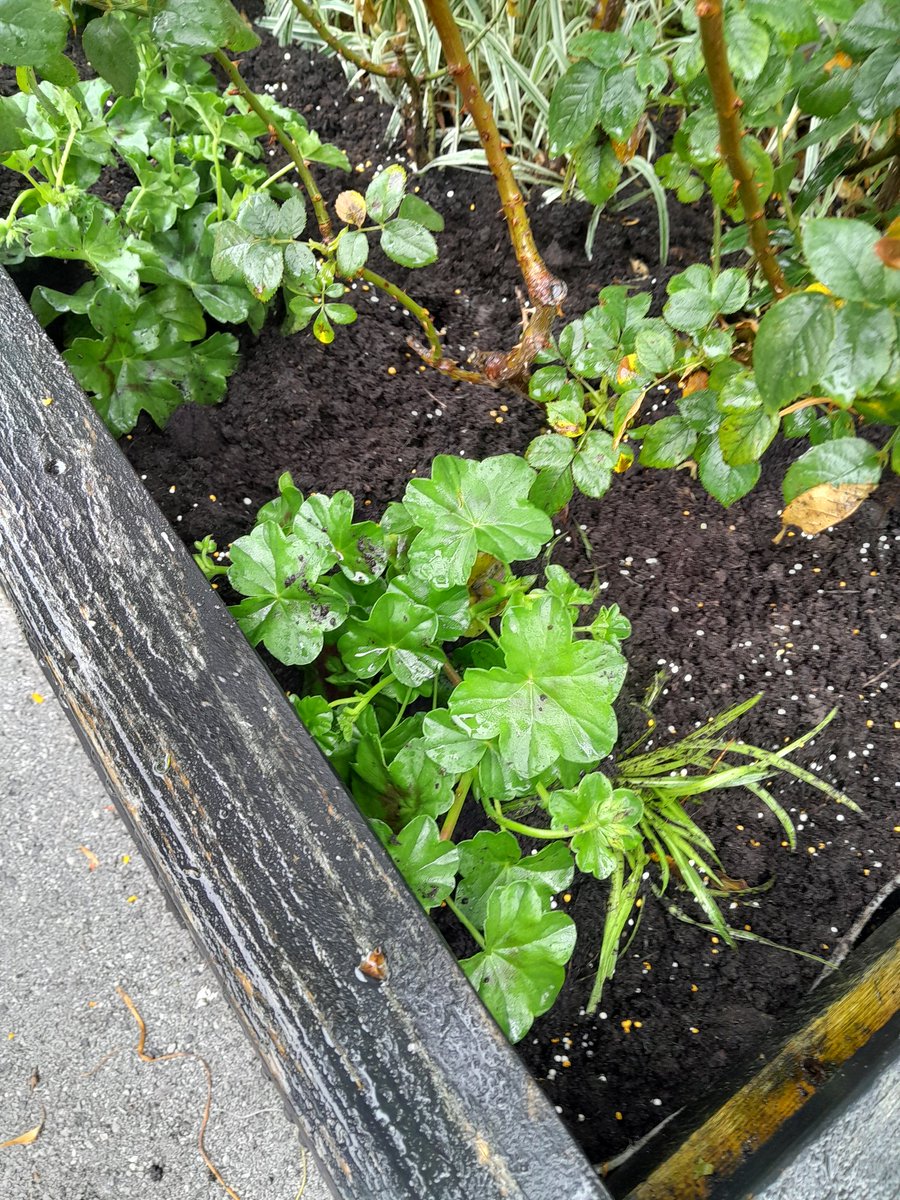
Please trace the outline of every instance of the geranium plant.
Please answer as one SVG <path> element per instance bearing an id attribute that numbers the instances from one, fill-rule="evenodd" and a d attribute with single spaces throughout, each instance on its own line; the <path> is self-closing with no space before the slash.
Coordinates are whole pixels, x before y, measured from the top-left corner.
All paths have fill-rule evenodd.
<path id="1" fill-rule="evenodd" d="M 695 800 L 713 791 L 742 786 L 774 811 L 794 846 L 793 824 L 765 783 L 784 772 L 844 804 L 852 801 L 790 759 L 831 717 L 776 753 L 747 744 L 724 731 L 758 700 L 754 696 L 681 740 L 654 750 L 620 749 L 614 705 L 627 671 L 622 645 L 631 627 L 617 606 L 597 607 L 597 593 L 581 588 L 562 567 L 545 561 L 542 573 L 517 574 L 514 567 L 536 560 L 554 538 L 551 521 L 534 497 L 540 474 L 520 457 L 504 455 L 478 462 L 447 456 L 435 458 L 430 478 L 415 479 L 379 522 L 356 521 L 350 493 L 304 496 L 284 474 L 277 498 L 262 508 L 252 530 L 220 555 L 212 538 L 198 544 L 197 562 L 211 579 L 224 574 L 238 601 L 230 609 L 251 642 L 300 672 L 293 704 L 303 722 L 348 787 L 425 909 L 448 908 L 471 937 L 472 951 L 461 966 L 510 1038 L 516 1041 L 556 999 L 575 943 L 575 925 L 553 902 L 579 872 L 609 882 L 596 979 L 586 1004 L 593 1011 L 616 964 L 622 934 L 633 912 L 652 858 L 660 868 L 651 885 L 662 894 L 676 881 L 699 903 L 699 921 L 730 943 L 749 934 L 728 926 L 715 897 L 727 884 L 715 848 L 688 811 Z"/>

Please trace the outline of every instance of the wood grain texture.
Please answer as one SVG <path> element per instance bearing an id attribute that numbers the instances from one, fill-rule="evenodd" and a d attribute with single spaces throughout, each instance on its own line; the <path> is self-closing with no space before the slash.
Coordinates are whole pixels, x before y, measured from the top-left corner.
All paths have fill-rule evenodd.
<path id="1" fill-rule="evenodd" d="M 150 865 L 220 977 L 266 1066 L 287 1099 L 335 1196 L 351 1200 L 599 1200 L 609 1195 L 472 991 L 437 932 L 395 871 L 349 797 L 107 433 L 8 277 L 0 270 L 0 578 L 39 658 Z M 382 984 L 357 972 L 361 958 L 378 946 L 387 957 L 388 977 Z"/>

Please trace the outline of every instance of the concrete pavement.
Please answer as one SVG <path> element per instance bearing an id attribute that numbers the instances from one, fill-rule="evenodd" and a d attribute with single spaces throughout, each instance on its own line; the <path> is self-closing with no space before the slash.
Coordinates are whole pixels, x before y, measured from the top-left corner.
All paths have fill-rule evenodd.
<path id="1" fill-rule="evenodd" d="M 229 1194 L 211 1176 L 196 1149 L 207 1092 L 203 1068 L 195 1058 L 143 1064 L 135 1053 L 138 1027 L 116 990 L 119 986 L 130 996 L 146 1024 L 148 1053 L 188 1050 L 205 1058 L 212 1072 L 212 1104 L 205 1147 L 238 1200 L 296 1200 L 304 1178 L 303 1150 L 274 1087 L 265 1079 L 240 1026 L 186 932 L 170 914 L 25 643 L 5 599 L 0 592 L 0 1143 L 34 1128 L 46 1114 L 40 1135 L 30 1144 L 0 1148 L 0 1200 L 216 1200 Z M 329 1194 L 310 1163 L 303 1200 L 328 1200 Z"/>

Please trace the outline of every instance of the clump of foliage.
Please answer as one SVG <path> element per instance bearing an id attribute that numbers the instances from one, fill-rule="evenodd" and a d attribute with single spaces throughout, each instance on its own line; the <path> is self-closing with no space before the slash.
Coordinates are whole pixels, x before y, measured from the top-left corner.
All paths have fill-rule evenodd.
<path id="1" fill-rule="evenodd" d="M 283 42 L 293 41 L 339 56 L 350 79 L 365 75 L 379 96 L 396 110 L 386 133 L 389 140 L 404 127 L 419 166 L 486 166 L 485 154 L 471 144 L 478 141 L 477 129 L 460 106 L 455 91 L 442 68 L 442 46 L 424 0 L 391 0 L 375 5 L 358 5 L 341 0 L 324 6 L 316 0 L 268 0 L 266 26 Z M 548 133 L 551 108 L 550 97 L 568 66 L 576 39 L 594 24 L 599 27 L 612 18 L 640 46 L 656 49 L 674 5 L 638 3 L 616 13 L 575 0 L 555 4 L 495 5 L 469 0 L 464 4 L 454 4 L 453 11 L 484 96 L 497 115 L 499 128 L 522 179 L 555 186 L 562 180 L 566 162 L 552 150 Z M 659 83 L 660 66 L 649 69 Z M 669 79 L 662 66 L 662 85 Z"/>
<path id="2" fill-rule="evenodd" d="M 882 0 L 831 0 L 777 4 L 765 0 L 708 4 L 684 4 L 679 15 L 685 31 L 674 40 L 669 64 L 675 84 L 671 98 L 685 113 L 670 151 L 655 164 L 662 180 L 684 201 L 696 200 L 708 190 L 716 206 L 739 224 L 749 219 L 720 135 L 721 97 L 710 68 L 712 9 L 721 10 L 720 52 L 738 88 L 742 154 L 752 171 L 760 206 L 771 197 L 779 201 L 780 212 L 773 212 L 769 227 L 774 244 L 789 257 L 799 250 L 798 240 L 805 215 L 822 216 L 849 203 L 856 211 L 873 215 L 891 208 L 897 201 L 897 171 L 891 164 L 898 151 L 896 115 L 900 95 L 895 48 L 900 32 L 900 17 L 896 5 Z M 854 196 L 849 181 L 865 176 L 867 191 Z M 746 230 L 729 242 L 734 247 L 747 244 Z M 797 281 L 805 272 L 801 262 Z"/>
<path id="3" fill-rule="evenodd" d="M 712 268 L 699 263 L 669 280 L 662 316 L 647 318 L 648 300 L 619 288 L 602 289 L 599 305 L 569 325 L 537 355 L 528 394 L 546 407 L 551 434 L 534 441 L 527 454 L 562 505 L 578 481 L 573 467 L 588 440 L 604 447 L 607 468 L 627 469 L 639 443 L 641 463 L 655 468 L 689 466 L 710 493 L 727 506 L 744 496 L 760 478 L 759 460 L 778 432 L 811 442 L 785 476 L 783 521 L 815 534 L 852 514 L 889 467 L 900 472 L 900 261 L 897 219 L 880 235 L 878 212 L 897 208 L 896 113 L 900 95 L 894 55 L 882 46 L 900 33 L 897 11 L 877 0 L 826 6 L 822 26 L 810 6 L 734 5 L 702 0 L 681 13 L 690 35 L 679 40 L 671 65 L 678 85 L 670 98 L 686 112 L 671 151 L 657 168 L 683 201 L 696 200 L 708 186 L 714 200 L 715 232 Z M 637 67 L 627 68 L 628 39 L 618 31 L 591 30 L 573 42 L 574 61 L 554 93 L 555 135 L 574 156 L 577 177 L 605 165 L 611 191 L 620 168 L 619 125 L 607 113 L 624 88 L 631 90 L 634 120 L 639 112 Z M 827 214 L 841 176 L 872 176 L 871 203 L 859 219 Z M 648 397 L 668 390 L 679 390 L 675 413 L 648 425 L 636 424 Z M 762 280 L 747 269 L 721 266 L 723 249 L 750 248 Z M 860 435 L 859 423 L 889 426 L 880 441 Z M 811 176 L 806 168 L 828 139 L 836 140 Z M 782 217 L 768 220 L 765 203 L 777 195 Z M 881 148 L 858 159 L 860 135 Z M 721 213 L 740 223 L 722 238 Z"/>
<path id="4" fill-rule="evenodd" d="M 311 324 L 319 341 L 331 341 L 335 325 L 352 322 L 357 312 L 344 301 L 345 281 L 361 275 L 425 317 L 424 311 L 384 277 L 365 271 L 368 233 L 377 229 L 385 256 L 409 268 L 432 262 L 438 255 L 432 231 L 442 229 L 442 219 L 423 200 L 405 194 L 405 171 L 393 167 L 370 185 L 365 197 L 345 192 L 337 204 L 349 223 L 335 238 L 308 164 L 349 170 L 344 152 L 322 143 L 298 112 L 252 92 L 225 51 L 242 52 L 258 44 L 258 37 L 226 0 L 137 0 L 78 9 L 77 26 L 84 55 L 97 76 L 83 81 L 65 50 L 77 18 L 71 6 L 47 0 L 0 0 L 0 62 L 15 65 L 19 93 L 0 99 L 0 162 L 25 182 L 0 227 L 0 260 L 11 266 L 30 256 L 81 263 L 88 278 L 72 294 L 40 285 L 31 300 L 43 323 L 65 316 L 65 359 L 115 434 L 132 429 L 142 409 L 160 426 L 185 399 L 206 404 L 220 401 L 237 362 L 237 338 L 219 326 L 259 328 L 281 293 L 289 332 Z M 97 196 L 97 189 L 115 171 L 134 180 L 118 208 Z M 291 175 L 304 182 L 319 225 L 316 237 L 303 239 L 308 208 Z M 288 164 L 270 175 L 265 150 L 276 139 L 291 156 Z M 212 57 L 231 83 L 225 91 L 206 57 Z"/>
<path id="5" fill-rule="evenodd" d="M 658 207 L 663 258 L 668 236 L 663 186 L 687 204 L 710 192 L 716 206 L 740 224 L 744 218 L 732 171 L 721 152 L 715 97 L 710 85 L 695 0 L 638 0 L 634 3 L 485 6 L 478 0 L 452 6 L 476 76 L 523 182 L 544 184 L 546 198 L 577 196 L 600 209 L 629 182 L 640 176 L 646 187 L 623 203 L 651 194 Z M 784 212 L 773 220 L 774 239 L 786 250 L 795 243 L 802 215 L 823 216 L 840 204 L 887 211 L 897 199 L 897 84 L 894 68 L 898 25 L 895 7 L 880 0 L 832 0 L 781 5 L 762 0 L 722 3 L 728 64 L 741 92 L 742 149 L 756 175 L 762 201 L 778 196 Z M 484 150 L 468 147 L 479 135 L 441 69 L 442 47 L 427 0 L 389 0 L 379 5 L 321 4 L 316 0 L 269 0 L 267 24 L 278 36 L 338 54 L 350 77 L 365 76 L 395 111 L 390 137 L 405 124 L 418 165 L 488 165 Z M 681 119 L 671 148 L 652 164 L 660 119 L 674 110 Z M 854 191 L 853 180 L 865 176 L 866 192 Z M 597 230 L 596 217 L 589 226 L 589 253 Z M 734 246 L 746 245 L 746 232 L 731 239 Z"/>
<path id="6" fill-rule="evenodd" d="M 898 83 L 880 41 L 899 31 L 895 12 L 879 0 L 838 0 L 818 17 L 803 3 L 788 17 L 771 4 L 726 5 L 709 0 L 614 27 L 617 5 L 609 5 L 567 46 L 572 59 L 549 100 L 548 131 L 554 150 L 570 156 L 569 176 L 599 205 L 634 154 L 648 103 L 674 105 L 685 114 L 670 152 L 657 167 L 685 201 L 710 188 L 717 211 L 712 267 L 697 264 L 668 281 L 669 298 L 660 317 L 647 317 L 648 298 L 605 287 L 596 306 L 552 336 L 566 289 L 541 260 L 497 120 L 480 87 L 478 67 L 447 0 L 424 0 L 429 28 L 471 113 L 496 182 L 530 304 L 522 337 L 512 350 L 482 353 L 466 368 L 447 358 L 430 312 L 367 264 L 373 237 L 386 257 L 403 267 L 425 267 L 436 260 L 442 217 L 407 187 L 404 168 L 392 165 L 361 192 L 341 191 L 330 211 L 309 165 L 348 166 L 340 150 L 322 145 L 297 113 L 254 94 L 227 52 L 249 50 L 258 39 L 226 0 L 195 0 L 177 15 L 171 0 L 119 4 L 83 25 L 82 47 L 100 77 L 82 82 L 64 53 L 68 21 L 52 0 L 0 0 L 0 58 L 16 63 L 20 93 L 0 100 L 0 154 L 28 183 L 0 228 L 6 262 L 30 255 L 80 261 L 94 276 L 72 294 L 39 286 L 32 301 L 43 321 L 65 315 L 68 362 L 117 434 L 130 429 L 142 407 L 161 425 L 181 400 L 218 401 L 236 361 L 236 338 L 207 323 L 259 325 L 276 304 L 285 312 L 285 333 L 310 328 L 321 343 L 356 319 L 347 284 L 358 278 L 400 302 L 423 328 L 425 343 L 410 342 L 429 365 L 457 379 L 513 389 L 545 406 L 550 432 L 528 447 L 542 504 L 563 507 L 576 487 L 597 498 L 634 458 L 651 467 L 690 466 L 710 493 L 730 505 L 756 484 L 760 457 L 779 431 L 811 443 L 784 480 L 785 521 L 815 533 L 854 511 L 888 467 L 900 468 L 900 326 L 897 228 L 877 229 L 878 211 L 892 203 Z M 292 0 L 330 47 L 379 78 L 410 81 L 404 50 L 392 44 L 390 61 L 369 61 L 328 31 L 306 0 Z M 842 174 L 874 179 L 873 203 L 856 218 L 822 215 Z M 136 180 L 118 212 L 92 193 L 101 173 L 125 164 Z M 665 383 L 681 385 L 676 412 L 650 425 L 638 423 L 647 396 Z M 262 139 L 279 142 L 291 161 L 269 176 Z M 722 254 L 746 244 L 755 266 L 722 268 Z M 893 427 L 880 446 L 859 432 L 859 421 Z M 860 129 L 875 150 L 856 159 Z M 207 56 L 231 84 L 223 96 Z M 770 220 L 765 205 L 778 196 L 781 214 Z M 739 223 L 723 237 L 722 214 Z"/>
<path id="7" fill-rule="evenodd" d="M 598 305 L 568 325 L 540 355 L 528 387 L 531 398 L 545 407 L 550 431 L 529 446 L 526 457 L 541 473 L 538 488 L 562 508 L 576 487 L 591 497 L 606 491 L 613 470 L 628 468 L 639 445 L 639 462 L 655 469 L 688 465 L 711 495 L 728 507 L 742 497 L 759 481 L 761 457 L 779 432 L 811 445 L 789 468 L 784 479 L 784 522 L 816 533 L 850 514 L 874 489 L 886 467 L 900 472 L 900 273 L 881 260 L 879 233 L 863 221 L 822 217 L 806 224 L 802 240 L 808 285 L 768 307 L 755 329 L 736 315 L 745 310 L 752 287 L 746 269 L 715 269 L 699 263 L 671 278 L 661 317 L 648 317 L 649 294 L 630 295 L 624 286 L 602 288 Z M 659 401 L 663 390 L 675 392 L 674 413 L 647 424 L 639 423 L 649 400 Z M 890 427 L 880 445 L 857 431 L 860 423 Z M 585 461 L 603 466 L 586 474 Z"/>
<path id="8" fill-rule="evenodd" d="M 900 89 L 891 47 L 900 33 L 896 10 L 880 0 L 836 0 L 823 6 L 706 1 L 660 7 L 597 5 L 589 28 L 567 27 L 564 69 L 553 87 L 546 115 L 547 154 L 564 163 L 564 185 L 601 207 L 619 185 L 627 162 L 648 176 L 659 200 L 660 180 L 687 203 L 712 194 L 715 232 L 711 267 L 698 263 L 668 281 L 669 298 L 660 317 L 648 317 L 649 296 L 629 296 L 623 287 L 602 288 L 597 305 L 553 336 L 554 317 L 566 290 L 545 271 L 531 236 L 488 99 L 496 90 L 494 75 L 479 58 L 491 30 L 467 48 L 447 0 L 424 0 L 422 19 L 405 21 L 406 37 L 378 41 L 379 61 L 361 57 L 360 40 L 373 21 L 383 30 L 407 11 L 404 5 L 355 15 L 353 33 L 328 26 L 313 2 L 291 0 L 281 9 L 281 29 L 288 8 L 353 67 L 393 86 L 408 86 L 414 48 L 437 36 L 495 177 L 534 311 L 519 345 L 505 355 L 482 356 L 478 371 L 449 373 L 522 391 L 545 408 L 549 431 L 530 445 L 527 458 L 540 472 L 536 495 L 562 509 L 576 488 L 597 498 L 636 457 L 647 467 L 689 467 L 709 492 L 727 506 L 744 496 L 760 478 L 760 458 L 779 432 L 811 443 L 784 478 L 784 522 L 815 534 L 854 512 L 888 468 L 900 469 L 899 228 L 890 223 L 898 193 L 897 117 Z M 652 109 L 675 108 L 681 117 L 671 150 L 657 162 L 655 175 L 637 152 Z M 651 424 L 640 423 L 647 396 L 678 387 L 677 411 Z M 829 215 L 856 177 L 870 184 L 853 217 Z M 752 253 L 751 266 L 722 268 L 722 254 L 745 249 Z M 879 442 L 859 429 L 861 423 L 889 426 Z M 659 205 L 664 246 L 666 223 L 664 200 Z M 510 11 L 505 19 L 513 28 L 521 15 Z"/>
<path id="9" fill-rule="evenodd" d="M 779 773 L 795 777 L 844 804 L 848 799 L 789 758 L 831 719 L 775 753 L 750 745 L 723 732 L 759 698 L 746 701 L 671 746 L 620 751 L 614 706 L 627 672 L 622 647 L 631 627 L 616 605 L 597 607 L 597 593 L 581 587 L 559 564 L 544 565 L 543 578 L 513 570 L 545 552 L 554 535 L 548 512 L 535 498 L 541 476 L 522 458 L 506 454 L 478 462 L 447 456 L 436 457 L 430 478 L 415 479 L 379 522 L 355 520 L 350 493 L 303 495 L 285 473 L 276 498 L 261 509 L 251 533 L 232 543 L 228 567 L 209 538 L 198 544 L 197 562 L 210 579 L 223 573 L 240 600 L 230 609 L 249 640 L 301 672 L 293 706 L 348 788 L 425 909 L 448 908 L 472 938 L 474 950 L 461 966 L 510 1038 L 517 1041 L 557 997 L 575 941 L 575 925 L 553 902 L 578 873 L 610 881 L 596 977 L 587 1008 L 595 1010 L 652 860 L 659 866 L 652 886 L 662 894 L 676 882 L 698 902 L 701 920 L 730 944 L 743 933 L 729 928 L 715 898 L 728 885 L 714 847 L 688 811 L 697 799 L 713 791 L 742 786 L 774 811 L 794 846 L 792 822 L 764 784 Z M 476 805 L 486 826 L 470 838 L 455 839 L 465 805 Z"/>

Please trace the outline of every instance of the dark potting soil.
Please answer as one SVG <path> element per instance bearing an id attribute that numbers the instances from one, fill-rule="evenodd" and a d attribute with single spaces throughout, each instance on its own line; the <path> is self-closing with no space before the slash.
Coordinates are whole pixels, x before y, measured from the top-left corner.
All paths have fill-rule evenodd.
<path id="1" fill-rule="evenodd" d="M 726 512 L 684 471 L 630 470 L 601 501 L 576 500 L 564 522 L 554 557 L 585 584 L 598 572 L 605 603 L 617 602 L 633 622 L 629 676 L 618 709 L 624 745 L 646 726 L 637 704 L 658 670 L 669 676 L 656 710 L 656 745 L 761 689 L 766 697 L 740 724 L 743 739 L 778 748 L 839 705 L 839 716 L 800 757 L 803 764 L 850 793 L 866 811 L 860 816 L 796 782 L 772 788 L 798 824 L 798 852 L 789 853 L 777 822 L 747 793 L 709 796 L 693 813 L 720 850 L 726 874 L 772 890 L 725 902 L 732 925 L 828 958 L 865 907 L 900 869 L 900 696 L 898 690 L 898 487 L 888 483 L 850 520 L 814 540 L 791 534 L 775 545 L 782 473 L 796 449 L 788 442 L 770 452 L 761 483 L 750 496 Z M 300 488 L 328 492 L 347 488 L 375 515 L 441 452 L 477 457 L 524 449 L 541 428 L 539 410 L 514 396 L 452 383 L 422 366 L 404 342 L 416 325 L 383 296 L 358 286 L 353 296 L 361 317 L 324 349 L 307 333 L 285 340 L 274 327 L 242 338 L 243 365 L 220 408 L 183 407 L 161 432 L 144 419 L 122 448 L 186 544 L 211 532 L 223 544 L 248 531 L 256 508 L 275 493 L 278 473 L 290 469 Z M 584 879 L 558 902 L 578 923 L 579 939 L 562 996 L 518 1049 L 593 1161 L 607 1161 L 679 1108 L 692 1105 L 729 1077 L 787 1011 L 799 1004 L 819 972 L 818 965 L 753 942 L 732 950 L 667 914 L 646 888 L 639 927 L 594 1018 L 584 1015 L 598 948 L 606 886 Z M 427 172 L 416 183 L 447 220 L 438 265 L 407 274 L 391 266 L 387 272 L 433 312 L 453 355 L 512 344 L 518 324 L 517 275 L 491 180 L 480 174 Z M 593 263 L 582 252 L 588 213 L 581 205 L 545 207 L 534 197 L 529 210 L 548 262 L 569 284 L 568 314 L 590 307 L 600 286 L 617 281 L 652 290 L 658 310 L 669 275 L 707 257 L 711 229 L 705 208 L 671 205 L 672 245 L 668 266 L 659 267 L 655 211 L 647 203 L 601 218 Z M 348 151 L 355 173 L 320 172 L 326 194 L 366 183 L 377 166 L 403 156 L 380 145 L 389 113 L 361 91 L 349 91 L 335 62 L 281 49 L 268 39 L 243 64 L 250 84 L 302 109 L 313 128 Z M 465 934 L 441 921 L 455 952 L 472 953 Z M 649 406 L 662 415 L 671 397 L 663 388 Z M 579 531 L 594 548 L 589 562 Z"/>

